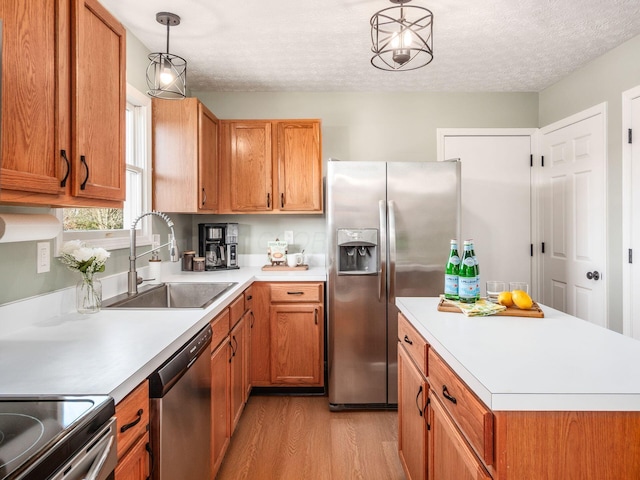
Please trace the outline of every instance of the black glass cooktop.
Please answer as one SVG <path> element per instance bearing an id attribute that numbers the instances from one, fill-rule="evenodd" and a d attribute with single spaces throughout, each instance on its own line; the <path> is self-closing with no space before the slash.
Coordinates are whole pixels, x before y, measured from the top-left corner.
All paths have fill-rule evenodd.
<path id="1" fill-rule="evenodd" d="M 116 413 L 113 400 L 107 396 L 78 397 L 0 398 L 0 480 L 27 479 L 41 479 L 46 478 L 79 448 L 105 423 Z"/>

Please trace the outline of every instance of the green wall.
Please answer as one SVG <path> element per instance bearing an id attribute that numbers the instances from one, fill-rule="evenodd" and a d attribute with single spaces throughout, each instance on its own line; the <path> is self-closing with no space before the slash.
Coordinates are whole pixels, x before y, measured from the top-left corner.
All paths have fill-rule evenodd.
<path id="1" fill-rule="evenodd" d="M 608 260 L 607 271 L 609 281 L 608 306 L 610 328 L 622 332 L 622 216 L 621 212 L 622 200 L 622 93 L 640 84 L 640 36 L 637 36 L 579 69 L 543 91 L 539 95 L 540 128 L 550 124 L 600 103 L 607 102 L 607 223 Z"/>

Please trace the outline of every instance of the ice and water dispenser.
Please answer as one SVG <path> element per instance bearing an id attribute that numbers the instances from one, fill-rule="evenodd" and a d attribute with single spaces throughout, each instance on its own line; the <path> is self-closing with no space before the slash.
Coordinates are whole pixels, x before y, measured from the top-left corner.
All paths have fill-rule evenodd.
<path id="1" fill-rule="evenodd" d="M 378 238 L 378 229 L 337 229 L 338 261 L 338 275 L 378 275 L 379 265 Z"/>

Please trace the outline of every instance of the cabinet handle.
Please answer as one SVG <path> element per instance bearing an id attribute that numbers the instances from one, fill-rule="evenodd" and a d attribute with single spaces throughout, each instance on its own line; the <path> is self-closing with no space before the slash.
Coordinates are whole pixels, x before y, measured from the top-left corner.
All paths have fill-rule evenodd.
<path id="1" fill-rule="evenodd" d="M 409 345 L 413 345 L 413 343 L 406 334 L 404 337 L 404 342 L 408 343 Z"/>
<path id="2" fill-rule="evenodd" d="M 423 411 L 420 407 L 418 400 L 423 390 L 423 386 L 421 384 L 420 386 L 416 396 L 415 402 L 420 416 L 422 417 L 423 415 Z"/>
<path id="3" fill-rule="evenodd" d="M 281 193 L 280 199 L 281 201 L 281 208 L 284 208 L 284 193 Z"/>
<path id="4" fill-rule="evenodd" d="M 252 295 L 248 295 L 247 298 L 248 301 L 252 300 Z"/>
<path id="5" fill-rule="evenodd" d="M 235 356 L 237 352 L 238 344 L 238 342 L 235 336 L 235 334 L 232 338 L 235 343 L 235 348 L 233 350 L 233 356 Z"/>
<path id="6" fill-rule="evenodd" d="M 203 199 L 202 200 L 202 206 L 206 205 L 207 197 L 205 188 L 202 188 Z"/>
<path id="7" fill-rule="evenodd" d="M 86 161 L 86 157 L 83 155 L 81 155 L 80 158 L 81 163 L 85 166 L 86 171 L 86 175 L 84 180 L 81 184 L 80 189 L 84 190 L 89 177 L 89 169 L 88 165 Z"/>
<path id="8" fill-rule="evenodd" d="M 139 409 L 136 414 L 138 418 L 132 422 L 124 425 L 121 427 L 120 432 L 123 433 L 136 425 L 141 421 L 143 412 L 143 409 Z"/>
<path id="9" fill-rule="evenodd" d="M 66 172 L 62 180 L 60 185 L 61 187 L 65 187 L 68 178 L 70 173 L 70 163 L 67 156 L 66 151 L 67 150 L 61 150 L 61 155 L 65 162 L 66 166 Z"/>
<path id="10" fill-rule="evenodd" d="M 429 408 L 431 402 L 430 399 L 430 395 L 427 399 L 427 402 L 424 411 L 425 413 L 424 418 L 428 432 L 430 430 L 430 426 L 431 427 L 429 422 L 427 409 Z"/>
<path id="11" fill-rule="evenodd" d="M 267 208 L 271 208 L 271 200 L 270 193 L 267 193 Z"/>
<path id="12" fill-rule="evenodd" d="M 315 325 L 318 325 L 318 310 L 316 307 L 314 310 L 314 319 Z"/>
<path id="13" fill-rule="evenodd" d="M 454 404 L 457 404 L 457 402 L 456 398 L 450 395 L 448 391 L 448 389 L 446 385 L 443 385 L 442 393 L 445 398 L 450 401 Z"/>
<path id="14" fill-rule="evenodd" d="M 251 315 L 250 328 L 253 328 L 255 323 L 255 317 L 252 311 L 251 310 L 250 315 Z"/>
<path id="15" fill-rule="evenodd" d="M 234 355 L 235 357 L 235 352 L 231 341 L 230 339 L 229 344 L 232 353 L 228 360 L 230 364 L 232 362 Z"/>
<path id="16" fill-rule="evenodd" d="M 304 292 L 302 291 L 288 291 L 287 294 L 290 295 L 304 295 Z"/>

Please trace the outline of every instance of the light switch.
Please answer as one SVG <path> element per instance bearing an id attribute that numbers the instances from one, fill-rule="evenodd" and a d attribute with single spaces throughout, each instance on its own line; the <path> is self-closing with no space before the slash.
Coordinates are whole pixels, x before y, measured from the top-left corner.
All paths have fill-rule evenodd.
<path id="1" fill-rule="evenodd" d="M 285 231 L 284 234 L 284 241 L 287 242 L 288 245 L 292 245 L 294 242 L 294 240 L 293 231 Z"/>
<path id="2" fill-rule="evenodd" d="M 37 256 L 36 260 L 37 264 L 37 273 L 45 273 L 50 271 L 50 242 L 37 242 Z"/>

